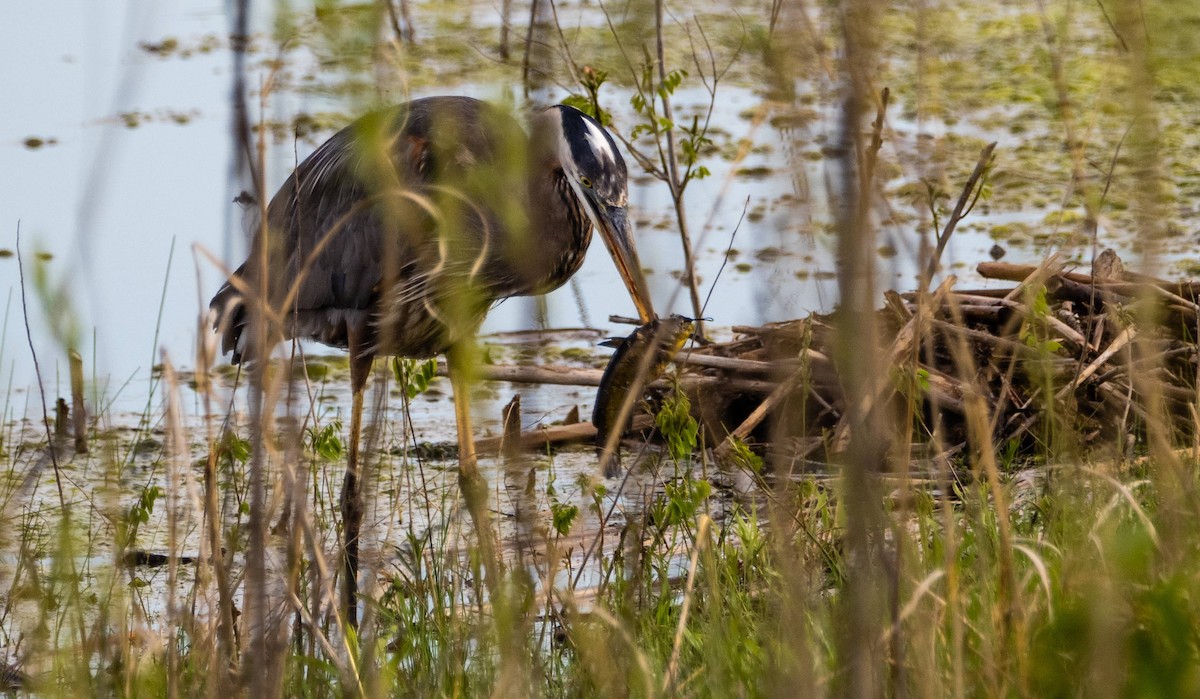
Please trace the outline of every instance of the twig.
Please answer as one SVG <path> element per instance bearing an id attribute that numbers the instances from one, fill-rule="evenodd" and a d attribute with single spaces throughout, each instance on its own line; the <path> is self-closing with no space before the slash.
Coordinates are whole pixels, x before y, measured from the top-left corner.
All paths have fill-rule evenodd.
<path id="1" fill-rule="evenodd" d="M 539 4 L 539 0 L 532 0 L 530 7 L 530 15 L 529 24 L 526 35 L 522 65 L 522 81 L 524 92 L 524 96 L 528 99 L 530 91 L 530 65 L 533 40 L 533 33 L 537 23 Z"/>
<path id="2" fill-rule="evenodd" d="M 695 262 L 683 199 L 684 185 L 679 176 L 673 112 L 670 99 L 669 91 L 663 88 L 666 82 L 663 30 L 663 0 L 656 0 L 656 45 L 659 80 L 658 97 L 663 107 L 663 115 L 670 127 L 666 129 L 667 149 L 664 157 L 669 186 L 674 204 L 684 258 L 684 274 L 695 315 L 696 336 L 703 337 L 703 311 L 700 300 L 695 273 Z"/>
<path id="3" fill-rule="evenodd" d="M 982 151 L 975 167 L 964 186 L 956 205 L 942 232 L 938 235 L 934 251 L 929 261 L 924 274 L 921 279 L 921 289 L 927 289 L 938 269 L 942 255 L 949 240 L 959 222 L 970 212 L 966 207 L 971 200 L 971 209 L 983 189 L 980 183 L 978 193 L 976 187 L 985 173 L 997 143 L 992 141 Z"/>
<path id="4" fill-rule="evenodd" d="M 502 0 L 501 9 L 501 14 L 499 46 L 499 51 L 501 59 L 506 63 L 510 57 L 509 46 L 509 37 L 511 21 L 512 0 Z"/>
<path id="5" fill-rule="evenodd" d="M 923 312 L 913 316 L 899 331 L 893 341 L 887 356 L 886 366 L 896 366 L 904 355 L 908 353 L 916 340 L 923 332 L 932 315 L 933 309 L 938 308 L 956 281 L 955 275 L 949 275 L 933 293 L 929 304 L 924 305 L 919 309 Z M 858 414 L 867 415 L 882 398 L 890 385 L 885 374 L 884 380 L 878 380 L 861 396 Z M 847 410 L 841 417 L 835 430 L 831 449 L 836 452 L 842 450 L 849 444 L 851 411 Z"/>
<path id="6" fill-rule="evenodd" d="M 87 414 L 84 402 L 84 382 L 82 357 L 76 350 L 72 349 L 68 352 L 73 409 L 75 453 L 80 454 L 88 454 L 87 427 Z"/>
<path id="7" fill-rule="evenodd" d="M 23 260 L 20 241 L 20 222 L 17 223 L 16 246 L 21 297 L 22 310 L 27 340 L 33 362 L 41 400 L 41 407 L 43 415 L 43 426 L 46 432 L 47 442 L 47 447 L 54 473 L 60 506 L 66 514 L 66 504 L 55 440 L 51 430 L 51 424 L 46 406 L 47 399 L 39 361 L 33 341 L 29 318 Z"/>
<path id="8" fill-rule="evenodd" d="M 474 378 L 484 381 L 500 381 L 513 383 L 579 386 L 599 386 L 603 374 L 602 370 L 554 366 L 483 365 L 474 369 Z M 780 369 L 795 366 L 794 362 L 787 362 L 781 365 L 760 361 L 707 355 L 681 350 L 672 357 L 675 362 L 716 369 L 756 374 L 769 374 Z M 736 378 L 725 376 L 700 376 L 688 375 L 679 380 L 680 387 L 687 389 L 723 383 L 731 390 L 741 390 L 754 393 L 770 393 L 777 385 L 774 381 Z M 666 388 L 674 385 L 673 380 L 657 379 L 642 388 Z M 812 350 L 809 355 L 814 362 L 830 363 L 829 357 Z M 443 377 L 450 376 L 446 364 L 440 361 L 435 374 Z"/>
<path id="9" fill-rule="evenodd" d="M 741 214 L 731 234 L 729 242 L 721 263 L 719 267 L 699 312 L 700 316 L 704 316 L 707 307 L 718 281 L 730 258 L 733 248 L 734 243 L 741 225 L 746 215 L 750 198 L 748 195 Z"/>
<path id="10" fill-rule="evenodd" d="M 805 377 L 805 369 L 801 367 L 795 371 L 782 383 L 761 403 L 751 413 L 736 429 L 729 434 L 715 450 L 714 455 L 719 464 L 727 463 L 735 442 L 744 442 L 765 418 L 773 410 L 783 401 L 798 387 Z"/>
<path id="11" fill-rule="evenodd" d="M 877 162 L 878 153 L 882 146 L 882 131 L 885 121 L 886 111 L 889 103 L 890 91 L 885 86 L 881 91 L 876 118 L 872 125 L 872 132 L 871 143 L 867 150 L 863 170 L 861 187 L 863 192 L 870 191 L 874 176 L 875 167 Z"/>
<path id="12" fill-rule="evenodd" d="M 1128 327 L 1099 356 L 1078 374 L 1076 378 L 1057 392 L 1055 396 L 1056 400 L 1062 400 L 1104 365 L 1110 358 L 1127 345 L 1138 335 L 1135 327 Z"/>
<path id="13" fill-rule="evenodd" d="M 380 0 L 386 7 L 392 29 L 397 41 L 404 42 L 404 31 L 394 4 L 392 0 Z M 502 36 L 503 38 L 503 29 Z"/>
<path id="14" fill-rule="evenodd" d="M 1154 287 L 1166 291 L 1184 303 L 1192 303 L 1186 299 L 1200 297 L 1200 284 L 1192 282 L 1170 282 L 1126 271 L 1119 280 L 1098 279 L 1089 274 L 1060 271 L 1054 275 L 1079 284 L 1091 285 L 1094 281 L 1096 287 L 1119 294 L 1132 297 L 1138 295 L 1142 285 Z M 976 268 L 979 274 L 986 278 L 1014 281 L 1023 281 L 1035 270 L 1045 266 L 1045 262 L 1038 266 L 998 262 L 981 262 Z M 999 293 L 995 290 L 988 292 L 969 292 L 972 293 Z M 1047 259 L 1056 259 L 1055 255 Z"/>
<path id="15" fill-rule="evenodd" d="M 66 522 L 70 520 L 70 514 L 65 497 L 55 440 L 51 432 L 51 428 L 46 406 L 46 395 L 40 365 L 34 345 L 29 320 L 23 260 L 20 242 L 20 223 L 18 220 L 16 242 L 22 310 L 27 340 L 33 362 L 40 395 L 43 415 L 43 424 L 47 438 L 47 451 L 53 468 L 60 508 Z M 76 611 L 78 629 L 81 643 L 85 627 L 83 619 L 83 605 L 77 603 L 78 599 L 73 599 L 70 607 Z M 74 557 L 67 556 L 67 565 L 73 580 L 79 580 L 78 567 Z M 76 597 L 79 591 L 79 584 L 70 585 L 71 596 Z"/>

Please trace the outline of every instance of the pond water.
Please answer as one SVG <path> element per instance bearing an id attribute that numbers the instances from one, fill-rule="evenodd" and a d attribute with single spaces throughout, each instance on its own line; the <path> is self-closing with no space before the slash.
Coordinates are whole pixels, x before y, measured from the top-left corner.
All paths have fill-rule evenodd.
<path id="1" fill-rule="evenodd" d="M 116 484 L 131 493 L 165 476 L 155 465 L 161 455 L 163 396 L 151 381 L 151 367 L 167 356 L 181 370 L 191 369 L 197 337 L 212 339 L 196 322 L 224 274 L 245 256 L 244 213 L 234 200 L 243 187 L 232 169 L 230 3 L 190 0 L 167 4 L 131 0 L 99 6 L 79 0 L 67 5 L 34 3 L 0 26 L 0 59 L 6 67 L 6 105 L 0 116 L 0 251 L 16 251 L 18 228 L 30 297 L 27 315 L 49 402 L 68 393 L 62 337 L 73 336 L 82 354 L 101 426 L 134 441 Z M 790 105 L 771 100 L 761 60 L 744 46 L 712 105 L 712 147 L 701 157 L 711 176 L 691 182 L 685 196 L 703 297 L 717 334 L 734 325 L 756 325 L 831 310 L 837 301 L 830 195 L 832 145 L 838 142 L 837 93 L 820 74 L 796 82 L 799 99 Z M 505 100 L 520 90 L 512 69 L 497 68 L 495 38 L 501 20 L 494 3 L 480 1 L 454 4 L 415 3 L 417 45 L 404 60 L 363 63 L 369 51 L 345 26 L 355 15 L 302 4 L 294 9 L 295 39 L 282 51 L 271 40 L 277 6 L 256 4 L 248 77 L 252 117 L 280 127 L 266 154 L 268 189 L 273 192 L 297 160 L 371 104 L 445 92 Z M 928 207 L 914 195 L 935 186 L 949 207 L 984 142 L 998 140 L 1000 155 L 1055 138 L 1050 116 L 1031 120 L 1019 105 L 1000 105 L 953 118 L 916 118 L 902 90 L 894 90 L 878 177 L 890 203 L 880 208 L 878 287 L 914 289 Z M 610 314 L 630 315 L 633 309 L 607 256 L 598 243 L 573 281 L 544 300 L 510 299 L 490 313 L 483 332 L 493 334 L 536 328 L 596 328 L 594 332 L 559 335 L 554 341 L 496 351 L 514 362 L 597 364 L 599 338 L 629 332 L 607 321 Z M 950 241 L 944 268 L 968 279 L 1000 238 L 1014 261 L 1035 261 L 1050 245 L 1030 244 L 1038 230 L 1070 227 L 1044 224 L 1061 184 L 1041 182 L 1049 193 L 1036 202 L 997 193 L 986 198 Z M 667 188 L 630 159 L 630 205 L 657 310 L 691 313 L 680 283 L 683 257 Z M 42 401 L 24 331 L 17 257 L 0 256 L 0 293 L 7 299 L 0 354 L 0 385 L 11 386 L 4 406 L 5 444 L 37 445 Z M 595 394 L 591 388 L 492 384 L 479 387 L 473 399 L 480 433 L 497 433 L 501 407 L 519 390 L 524 403 L 523 428 L 560 420 L 574 407 L 587 417 Z M 412 403 L 411 441 L 452 443 L 454 421 L 448 387 L 439 384 Z M 539 493 L 554 472 L 569 500 L 586 507 L 595 457 L 588 449 L 562 454 L 552 468 L 537 467 Z M 312 418 L 349 423 L 346 372 L 339 369 L 314 385 Z M 561 2 L 557 10 L 567 38 L 606 25 L 598 4 Z M 673 96 L 678 121 L 704 116 L 710 96 L 694 69 Z M 203 457 L 206 406 L 183 385 L 181 405 L 197 460 Z M 627 88 L 615 80 L 602 88 L 605 104 L 626 134 L 637 121 Z M 88 471 L 89 460 L 73 464 L 77 499 L 88 502 L 92 489 L 111 487 L 111 470 Z M 385 452 L 406 441 L 395 395 L 372 413 L 390 431 Z M 381 483 L 379 506 L 385 520 L 407 497 Z M 1005 172 L 1011 187 L 1035 180 L 1022 160 Z M 16 471 L 44 461 L 35 447 L 16 454 Z M 540 102 L 558 102 L 568 93 L 551 85 L 533 91 Z M 745 39 L 714 41 L 722 65 Z M 497 461 L 487 463 L 493 484 L 511 476 Z M 245 390 L 231 396 L 236 415 L 247 414 Z M 1075 239 L 1066 254 L 1083 260 L 1089 248 Z M 523 28 L 529 8 L 518 2 L 512 17 Z M 289 136 L 296 122 L 311 127 L 303 139 Z M 54 492 L 44 467 L 39 498 Z M 155 432 L 134 432 L 146 412 Z M 410 473 L 406 459 L 385 480 Z M 762 8 L 751 4 L 743 9 L 752 22 Z"/>
<path id="2" fill-rule="evenodd" d="M 62 395 L 66 370 L 56 333 L 74 332 L 89 372 L 119 409 L 141 410 L 150 367 L 164 349 L 180 366 L 191 366 L 198 314 L 223 278 L 218 265 L 200 249 L 231 267 L 243 258 L 246 246 L 231 168 L 230 105 L 232 62 L 227 35 L 231 21 L 226 3 L 202 0 L 166 4 L 129 1 L 100 7 L 84 2 L 30 6 L 0 28 L 0 57 L 6 62 L 6 108 L 0 112 L 0 250 L 14 251 L 19 228 L 30 292 L 29 317 L 49 394 Z M 712 120 L 715 152 L 703 161 L 713 175 L 693 182 L 686 197 L 703 296 L 709 292 L 744 208 L 746 216 L 732 245 L 738 252 L 722 273 L 705 311 L 718 327 L 782 320 L 833 307 L 837 296 L 826 186 L 830 174 L 821 149 L 836 141 L 836 108 L 814 104 L 795 119 L 771 119 L 754 128 L 748 115 L 764 104 L 762 87 L 732 79 L 721 85 Z M 632 312 L 606 254 L 594 251 L 573 283 L 547 297 L 544 316 L 528 298 L 505 301 L 488 318 L 485 333 L 535 327 L 597 327 L 616 333 L 606 317 Z M 678 283 L 682 256 L 665 185 L 639 173 L 634 163 L 631 197 L 642 256 L 659 310 L 691 311 Z M 35 381 L 22 325 L 17 259 L 3 256 L 0 260 L 0 290 L 7 308 L 0 358 L 0 385 L 14 385 L 9 417 L 24 416 L 38 401 L 20 397 Z M 288 124 L 300 113 L 327 115 L 336 127 L 361 109 L 362 98 L 309 86 L 273 92 L 264 117 Z M 881 230 L 880 283 L 902 290 L 914 287 L 918 217 Z M 947 132 L 944 123 L 926 120 L 919 128 L 894 107 L 886 159 L 904 158 Z M 983 223 L 959 231 L 946 254 L 950 269 L 966 276 L 994 243 Z M 494 85 L 471 81 L 472 70 L 458 69 L 451 83 L 413 76 L 410 94 L 464 93 L 492 99 L 504 93 Z M 341 73 L 302 47 L 285 53 L 292 88 L 309 82 L 336 84 Z M 303 141 L 272 143 L 268 158 L 269 190 L 331 129 Z M 268 80 L 270 8 L 259 7 L 249 81 L 252 88 Z M 980 208 L 970 223 L 1040 222 L 1043 209 Z M 676 94 L 676 110 L 685 116 L 703 110 L 709 96 L 694 78 Z M 560 19 L 566 28 L 597 24 L 603 19 L 594 5 L 562 4 Z M 633 121 L 626 88 L 605 86 L 606 96 L 626 132 Z M 445 17 L 418 4 L 417 38 L 435 36 Z M 1013 135 L 963 120 L 954 130 L 974 137 L 1001 138 L 1001 154 Z M 480 28 L 499 24 L 496 8 L 484 2 L 471 4 L 470 21 Z M 31 278 L 39 265 L 49 291 L 62 291 L 63 304 L 41 304 Z M 750 153 L 741 163 L 728 159 L 740 139 L 749 139 Z M 566 93 L 544 88 L 543 99 L 558 100 Z M 1007 258 L 1032 258 L 1035 251 L 1027 247 Z M 968 172 L 974 161 L 969 152 L 958 169 Z M 917 174 L 898 172 L 901 182 Z M 487 55 L 463 58 L 484 63 Z"/>

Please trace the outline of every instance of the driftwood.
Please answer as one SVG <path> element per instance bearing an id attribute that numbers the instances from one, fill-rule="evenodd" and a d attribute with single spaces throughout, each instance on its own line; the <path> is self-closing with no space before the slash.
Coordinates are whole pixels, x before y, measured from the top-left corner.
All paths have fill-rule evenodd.
<path id="1" fill-rule="evenodd" d="M 540 450 L 550 446 L 560 446 L 566 444 L 595 441 L 597 429 L 589 422 L 578 422 L 573 424 L 563 424 L 534 429 L 518 434 L 519 449 L 528 450 Z M 511 457 L 514 452 L 510 451 L 505 436 L 476 439 L 476 448 L 479 453 L 489 455 L 502 452 Z M 648 429 L 653 423 L 653 419 L 645 414 L 634 417 L 632 429 L 638 431 Z"/>
<path id="2" fill-rule="evenodd" d="M 1178 446 L 1192 446 L 1198 438 L 1197 378 L 1200 374 L 1200 283 L 1166 281 L 1124 271 L 1115 254 L 1107 251 L 1097 259 L 1096 274 L 1065 270 L 1054 256 L 1035 266 L 988 262 L 977 266 L 981 277 L 1018 283 L 1000 288 L 957 289 L 953 276 L 929 293 L 888 294 L 876 318 L 884 345 L 877 351 L 891 364 L 860 399 L 860 408 L 883 414 L 905 439 L 932 455 L 962 454 L 967 442 L 967 405 L 986 405 L 992 445 L 1031 449 L 1049 434 L 1068 435 L 1078 447 L 1125 445 L 1129 436 L 1160 428 Z M 846 399 L 833 357 L 836 316 L 816 315 L 761 327 L 735 326 L 731 340 L 685 348 L 674 356 L 676 372 L 649 385 L 648 396 L 681 389 L 687 395 L 719 462 L 730 463 L 740 442 L 789 464 L 831 461 L 853 437 L 845 419 Z M 479 376 L 490 380 L 596 386 L 603 372 L 592 368 L 483 366 Z M 586 422 L 508 435 L 507 444 L 530 448 L 593 439 L 596 431 Z M 646 434 L 652 425 L 653 400 L 641 404 L 633 429 Z M 481 450 L 499 451 L 502 439 L 481 440 Z"/>

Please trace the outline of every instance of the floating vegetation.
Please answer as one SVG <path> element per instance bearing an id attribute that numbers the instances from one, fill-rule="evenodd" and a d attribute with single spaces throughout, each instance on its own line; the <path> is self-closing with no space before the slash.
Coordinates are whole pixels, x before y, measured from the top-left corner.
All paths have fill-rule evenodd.
<path id="1" fill-rule="evenodd" d="M 171 123 L 177 125 L 187 125 L 200 115 L 199 110 L 194 109 L 187 111 L 164 109 L 153 113 L 138 111 L 121 112 L 116 115 L 116 120 L 123 124 L 127 129 L 134 129 L 146 123 Z"/>
<path id="2" fill-rule="evenodd" d="M 775 261 L 789 253 L 777 247 L 770 246 L 758 249 L 754 256 L 758 261 L 767 263 Z"/>
<path id="3" fill-rule="evenodd" d="M 777 130 L 794 129 L 804 128 L 819 121 L 820 116 L 814 109 L 794 109 L 786 112 L 773 114 L 769 120 L 770 125 Z"/>
<path id="4" fill-rule="evenodd" d="M 32 150 L 36 150 L 46 146 L 52 146 L 58 143 L 57 139 L 50 137 L 46 138 L 31 136 L 26 138 L 22 141 L 22 145 L 27 149 Z"/>
<path id="5" fill-rule="evenodd" d="M 154 54 L 163 58 L 169 57 L 174 54 L 179 47 L 179 43 L 177 39 L 173 37 L 168 37 L 158 42 L 141 42 L 138 44 L 139 48 L 148 53 Z"/>
<path id="6" fill-rule="evenodd" d="M 224 46 L 221 38 L 216 35 L 206 35 L 194 41 L 184 42 L 175 37 L 167 37 L 157 42 L 138 42 L 138 48 L 147 53 L 163 59 L 172 58 L 188 59 L 197 54 L 208 54 Z M 252 40 L 248 48 L 249 52 L 253 52 Z"/>
<path id="7" fill-rule="evenodd" d="M 735 174 L 740 177 L 755 179 L 764 178 L 770 176 L 773 172 L 773 168 L 766 166 L 754 166 L 752 167 L 742 167 L 737 169 Z"/>

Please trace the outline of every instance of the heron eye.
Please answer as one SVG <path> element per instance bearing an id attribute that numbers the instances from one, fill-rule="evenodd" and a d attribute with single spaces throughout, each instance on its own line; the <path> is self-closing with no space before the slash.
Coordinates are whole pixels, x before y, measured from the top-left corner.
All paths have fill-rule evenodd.
<path id="1" fill-rule="evenodd" d="M 580 177 L 579 181 L 582 186 L 586 188 L 592 188 L 592 183 L 590 179 L 586 177 Z"/>

